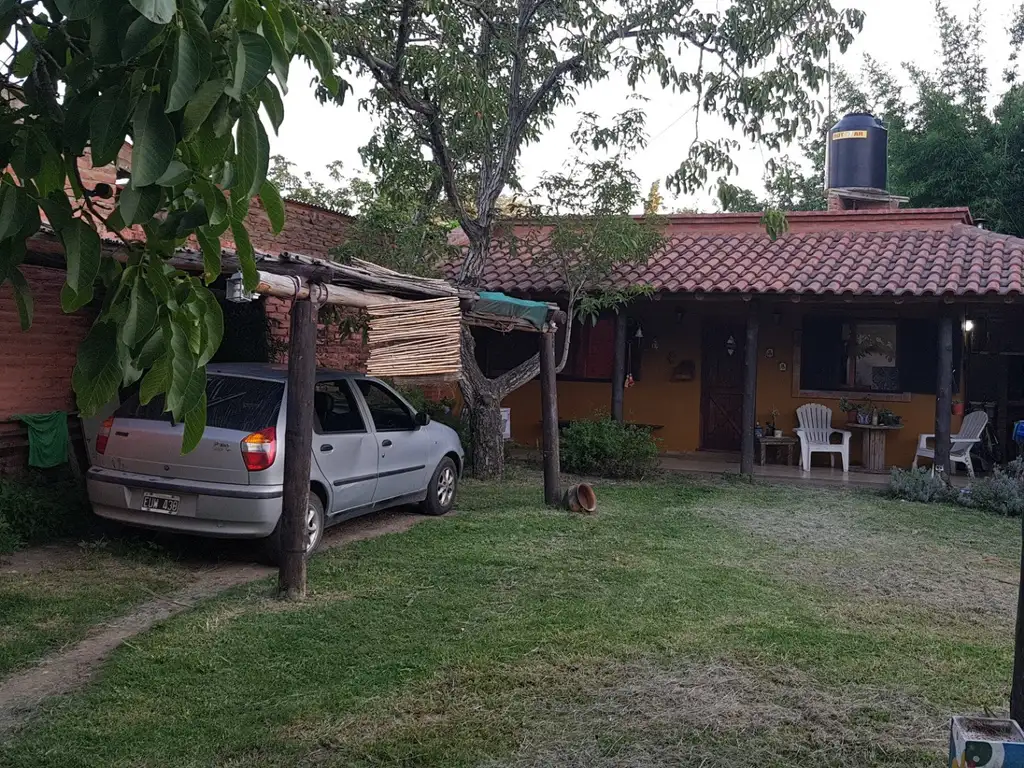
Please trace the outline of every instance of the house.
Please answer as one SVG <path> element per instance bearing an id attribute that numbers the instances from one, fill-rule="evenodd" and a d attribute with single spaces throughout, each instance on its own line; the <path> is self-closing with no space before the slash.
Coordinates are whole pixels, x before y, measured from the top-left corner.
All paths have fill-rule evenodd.
<path id="1" fill-rule="evenodd" d="M 68 424 L 75 446 L 84 453 L 71 380 L 79 343 L 84 339 L 95 318 L 95 308 L 90 305 L 70 315 L 61 310 L 59 296 L 65 277 L 63 251 L 58 239 L 44 230 L 31 239 L 22 270 L 33 291 L 34 319 L 31 330 L 22 331 L 10 284 L 0 286 L 0 425 L 0 473 L 25 467 L 28 446 L 26 428 L 13 415 L 61 410 L 73 415 Z M 343 242 L 351 218 L 323 208 L 287 200 L 285 230 L 274 236 L 267 216 L 258 199 L 253 201 L 246 223 L 254 249 L 263 254 L 278 254 L 288 251 L 324 258 L 332 247 Z M 248 304 L 221 303 L 226 317 L 225 338 L 215 361 L 286 361 L 289 328 L 288 301 L 270 297 Z M 318 363 L 323 366 L 357 371 L 365 367 L 367 352 L 360 337 L 347 335 L 341 326 L 325 316 L 318 330 Z M 91 191 L 106 184 L 112 193 L 130 171 L 130 149 L 127 145 L 113 165 L 94 169 L 87 151 L 78 165 L 84 186 Z M 114 197 L 95 197 L 94 202 L 99 208 L 113 209 Z M 118 244 L 111 234 L 103 239 L 113 250 Z M 124 233 L 128 238 L 142 236 L 137 227 Z M 234 245 L 226 234 L 221 245 L 230 249 Z M 214 284 L 214 292 L 223 294 L 223 285 Z"/>
<path id="2" fill-rule="evenodd" d="M 619 267 L 609 279 L 609 286 L 650 285 L 654 295 L 629 304 L 619 331 L 613 315 L 574 326 L 569 362 L 557 381 L 560 420 L 584 419 L 612 407 L 614 349 L 623 345 L 628 379 L 623 396 L 624 421 L 652 425 L 664 452 L 740 451 L 748 318 L 756 320 L 756 417 L 763 426 L 777 409 L 777 427 L 791 435 L 799 405 L 816 401 L 831 407 L 835 426 L 847 421 L 839 402 L 868 400 L 901 416 L 904 428 L 887 434 L 887 465 L 910 466 L 920 433 L 935 433 L 940 317 L 953 317 L 953 387 L 956 395 L 993 410 L 1000 439 L 1007 445 L 1011 422 L 1024 415 L 1024 240 L 987 232 L 975 224 L 968 209 L 899 209 L 897 197 L 831 192 L 829 211 L 789 213 L 789 231 L 773 241 L 766 235 L 758 214 L 669 215 L 664 245 L 645 265 Z M 496 248 L 483 273 L 480 288 L 533 299 L 564 300 L 558 271 L 534 264 L 529 251 Z M 512 367 L 536 351 L 533 340 L 480 330 L 476 354 L 486 374 L 493 376 Z M 539 383 L 534 381 L 507 396 L 513 441 L 532 446 L 541 441 Z M 861 440 L 855 435 L 852 459 L 858 462 Z"/>

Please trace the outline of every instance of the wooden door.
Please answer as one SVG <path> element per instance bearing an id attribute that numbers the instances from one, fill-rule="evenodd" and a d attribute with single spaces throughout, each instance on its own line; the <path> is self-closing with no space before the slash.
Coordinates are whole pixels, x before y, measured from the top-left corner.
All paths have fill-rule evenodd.
<path id="1" fill-rule="evenodd" d="M 732 323 L 725 319 L 719 320 L 707 318 L 704 323 L 702 340 L 701 448 L 709 450 L 739 451 L 741 446 L 744 364 L 744 349 L 745 329 L 743 325 Z"/>

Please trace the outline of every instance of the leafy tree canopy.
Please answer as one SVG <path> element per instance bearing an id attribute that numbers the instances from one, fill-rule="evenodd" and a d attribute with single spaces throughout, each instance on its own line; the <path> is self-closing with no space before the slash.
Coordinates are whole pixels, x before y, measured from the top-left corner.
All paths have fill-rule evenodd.
<path id="1" fill-rule="evenodd" d="M 350 214 L 362 199 L 370 193 L 370 183 L 357 177 L 347 179 L 343 173 L 344 164 L 338 160 L 327 163 L 326 170 L 331 183 L 326 183 L 318 179 L 308 170 L 298 175 L 292 170 L 296 165 L 281 155 L 273 155 L 270 159 L 270 167 L 266 178 L 277 187 L 283 198 L 314 205 L 339 213 Z"/>
<path id="2" fill-rule="evenodd" d="M 40 230 L 40 208 L 65 249 L 68 271 L 60 302 L 67 313 L 93 303 L 99 314 L 80 350 L 73 380 L 80 412 L 89 416 L 115 397 L 119 387 L 139 382 L 143 401 L 162 396 L 167 410 L 185 424 L 184 451 L 196 446 L 206 421 L 205 366 L 220 344 L 224 324 L 218 303 L 200 279 L 177 270 L 168 263 L 177 248 L 193 235 L 202 247 L 207 284 L 220 275 L 220 238 L 230 231 L 247 285 L 254 288 L 256 272 L 253 250 L 243 223 L 252 196 L 259 195 L 276 230 L 283 226 L 284 209 L 276 186 L 266 180 L 270 148 L 261 110 L 275 131 L 281 123 L 290 60 L 301 55 L 317 67 L 321 97 L 340 99 L 342 90 L 329 44 L 280 0 L 0 0 L 0 26 L 7 51 L 0 104 L 0 165 L 9 169 L 0 182 L 0 282 L 12 283 L 24 327 L 31 323 L 32 300 L 22 268 L 30 239 Z M 131 143 L 131 178 L 113 201 L 111 189 L 86 189 L 78 171 L 83 158 L 97 168 L 114 162 L 127 138 Z M 117 258 L 101 246 L 101 237 L 121 239 Z"/>
<path id="3" fill-rule="evenodd" d="M 829 0 L 726 0 L 713 6 L 693 0 L 631 0 L 627 2 L 531 0 L 329 0 L 318 23 L 337 54 L 374 85 L 362 105 L 379 119 L 379 129 L 363 155 L 383 186 L 421 191 L 426 201 L 440 196 L 470 242 L 458 280 L 476 285 L 486 264 L 500 215 L 499 196 L 520 191 L 516 166 L 523 146 L 539 140 L 561 106 L 572 105 L 578 93 L 620 75 L 631 88 L 650 79 L 693 103 L 695 110 L 720 115 L 741 136 L 778 148 L 812 127 L 816 106 L 809 94 L 823 83 L 827 73 L 821 64 L 832 47 L 845 50 L 863 23 L 860 11 L 837 11 Z M 498 402 L 523 380 L 520 370 L 487 381 L 471 355 L 463 354 L 463 392 L 471 407 L 487 407 L 487 466 L 500 470 L 500 434 L 495 437 Z M 688 192 L 706 185 L 709 172 L 730 173 L 735 139 L 701 140 L 685 149 L 667 183 L 675 189 Z M 614 142 L 617 137 L 607 133 L 596 140 Z"/>

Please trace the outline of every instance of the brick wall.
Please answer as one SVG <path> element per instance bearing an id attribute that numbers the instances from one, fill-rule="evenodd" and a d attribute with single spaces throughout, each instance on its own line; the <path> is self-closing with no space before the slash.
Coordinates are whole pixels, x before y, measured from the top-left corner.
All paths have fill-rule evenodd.
<path id="1" fill-rule="evenodd" d="M 28 331 L 22 331 L 10 283 L 0 286 L 0 381 L 0 473 L 25 467 L 27 451 L 27 434 L 24 426 L 11 420 L 11 416 L 21 413 L 43 413 L 59 410 L 74 412 L 76 408 L 71 381 L 78 346 L 92 325 L 93 315 L 85 309 L 68 316 L 61 310 L 59 300 L 60 290 L 65 278 L 64 271 L 22 265 L 22 270 L 30 286 L 34 302 L 34 323 Z M 76 418 L 72 423 L 72 437 L 77 436 L 78 426 Z"/>
<path id="2" fill-rule="evenodd" d="M 269 220 L 260 200 L 256 198 L 253 202 L 246 220 L 247 228 L 254 248 L 265 253 L 276 254 L 286 251 L 313 257 L 326 258 L 330 249 L 344 242 L 352 218 L 314 206 L 289 200 L 285 201 L 286 219 L 284 228 L 280 234 L 273 236 Z M 228 231 L 221 239 L 224 246 L 234 248 Z"/>
<path id="3" fill-rule="evenodd" d="M 317 344 L 317 363 L 319 367 L 345 371 L 365 371 L 368 355 L 368 349 L 364 343 L 360 332 L 345 334 L 340 324 L 330 311 L 325 309 L 321 313 L 318 323 Z M 288 359 L 287 349 L 290 326 L 290 300 L 268 297 L 263 300 L 275 362 L 286 363 Z"/>

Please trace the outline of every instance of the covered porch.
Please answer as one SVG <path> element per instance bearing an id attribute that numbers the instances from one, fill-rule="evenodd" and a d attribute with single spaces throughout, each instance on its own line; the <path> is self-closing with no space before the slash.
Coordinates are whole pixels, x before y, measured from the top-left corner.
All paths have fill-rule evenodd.
<path id="1" fill-rule="evenodd" d="M 755 479 L 775 484 L 795 485 L 809 487 L 836 487 L 859 488 L 867 490 L 883 490 L 889 486 L 889 474 L 861 471 L 856 467 L 846 474 L 840 467 L 815 466 L 809 471 L 802 471 L 799 466 L 788 466 L 784 464 L 767 464 L 763 466 L 755 462 L 753 473 Z M 740 475 L 740 453 L 712 452 L 698 452 L 690 454 L 664 454 L 659 467 L 667 473 L 711 476 Z M 950 478 L 955 487 L 966 487 L 968 483 L 967 475 L 962 472 Z"/>
<path id="2" fill-rule="evenodd" d="M 568 363 L 557 379 L 559 420 L 587 419 L 603 413 L 623 422 L 650 425 L 663 454 L 736 452 L 743 471 L 754 475 L 760 452 L 754 435 L 760 425 L 793 437 L 799 407 L 817 403 L 831 410 L 831 426 L 846 430 L 850 402 L 891 428 L 882 435 L 851 427 L 850 460 L 881 472 L 912 465 L 921 435 L 934 435 L 939 464 L 948 469 L 949 435 L 957 434 L 972 403 L 987 412 L 1001 461 L 1014 456 L 1009 431 L 1024 406 L 1024 314 L 1020 303 L 1024 288 L 1024 241 L 978 229 L 966 209 L 898 210 L 887 205 L 884 209 L 789 213 L 789 232 L 769 241 L 756 214 L 683 215 L 668 217 L 665 248 L 644 264 L 618 268 L 607 281 L 616 289 L 645 283 L 654 292 L 592 322 L 574 322 Z M 489 288 L 548 301 L 563 300 L 564 282 L 559 272 L 537 267 L 527 253 L 498 253 L 483 280 Z M 477 360 L 487 375 L 500 375 L 536 350 L 533 342 L 495 333 L 477 340 Z M 537 383 L 532 383 L 506 397 L 512 440 L 521 445 L 540 445 Z M 828 457 L 814 455 L 813 468 L 827 466 Z"/>

